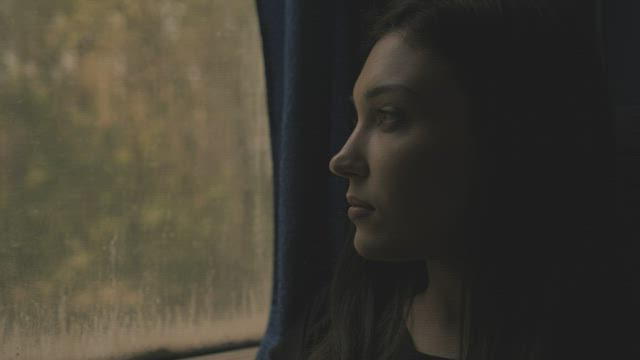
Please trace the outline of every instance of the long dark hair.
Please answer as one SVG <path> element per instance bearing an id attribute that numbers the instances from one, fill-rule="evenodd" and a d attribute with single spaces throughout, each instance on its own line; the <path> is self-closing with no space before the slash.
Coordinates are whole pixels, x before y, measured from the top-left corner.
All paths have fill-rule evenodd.
<path id="1" fill-rule="evenodd" d="M 410 46 L 430 49 L 446 59 L 471 102 L 472 128 L 475 142 L 474 185 L 465 223 L 467 247 L 463 285 L 461 355 L 464 360 L 584 358 L 587 354 L 599 354 L 593 347 L 586 352 L 584 340 L 596 340 L 599 308 L 604 305 L 591 289 L 607 281 L 595 260 L 595 247 L 610 235 L 613 203 L 608 174 L 612 174 L 614 139 L 604 79 L 604 69 L 597 45 L 593 18 L 576 16 L 577 7 L 568 2 L 510 0 L 404 0 L 391 2 L 375 19 L 369 46 L 390 32 L 402 32 Z M 311 359 L 393 359 L 412 297 L 428 287 L 425 262 L 388 263 L 368 260 L 357 254 L 353 246 L 354 226 L 349 222 L 345 245 L 337 261 L 332 281 L 323 293 L 327 309 L 326 315 L 311 328 L 307 343 Z"/>

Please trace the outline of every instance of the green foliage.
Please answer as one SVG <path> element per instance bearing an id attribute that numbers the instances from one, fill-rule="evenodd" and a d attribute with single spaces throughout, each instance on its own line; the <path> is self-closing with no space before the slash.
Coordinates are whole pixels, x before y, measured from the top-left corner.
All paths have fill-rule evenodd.
<path id="1" fill-rule="evenodd" d="M 98 308 L 137 311 L 151 304 L 185 305 L 186 293 L 212 301 L 229 302 L 224 296 L 238 288 L 238 284 L 268 289 L 271 265 L 271 183 L 270 152 L 265 140 L 268 135 L 257 25 L 248 22 L 246 14 L 253 6 L 250 2 L 204 1 L 145 1 L 13 0 L 0 3 L 0 132 L 0 238 L 0 315 L 17 322 L 21 313 L 51 314 L 43 309 L 65 309 L 67 319 L 88 318 Z"/>

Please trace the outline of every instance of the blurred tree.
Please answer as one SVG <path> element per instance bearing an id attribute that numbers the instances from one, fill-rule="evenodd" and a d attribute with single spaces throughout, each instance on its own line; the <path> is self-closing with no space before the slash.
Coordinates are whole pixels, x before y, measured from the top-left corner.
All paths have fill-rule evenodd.
<path id="1" fill-rule="evenodd" d="M 0 235 L 7 246 L 0 247 L 0 316 L 8 326 L 24 326 L 22 314 L 34 314 L 35 328 L 50 332 L 45 323 L 58 327 L 70 319 L 92 323 L 97 309 L 128 314 L 146 312 L 155 316 L 162 306 L 184 308 L 194 306 L 189 297 L 233 307 L 228 293 L 241 292 L 240 284 L 263 294 L 262 311 L 266 311 L 270 286 L 272 219 L 270 157 L 259 35 L 255 18 L 245 15 L 255 6 L 249 1 L 154 1 L 6 0 L 0 3 L 0 192 Z M 50 316 L 62 307 L 64 318 Z"/>

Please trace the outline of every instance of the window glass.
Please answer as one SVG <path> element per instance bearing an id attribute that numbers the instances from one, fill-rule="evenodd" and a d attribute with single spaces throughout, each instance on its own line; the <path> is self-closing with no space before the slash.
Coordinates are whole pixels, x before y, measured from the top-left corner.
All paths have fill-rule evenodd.
<path id="1" fill-rule="evenodd" d="M 0 359 L 84 359 L 122 356 L 160 349 L 181 350 L 260 338 L 265 328 L 271 288 L 272 254 L 272 174 L 261 44 L 255 5 L 253 0 L 99 0 L 1 0 L 0 5 L 0 271 Z"/>

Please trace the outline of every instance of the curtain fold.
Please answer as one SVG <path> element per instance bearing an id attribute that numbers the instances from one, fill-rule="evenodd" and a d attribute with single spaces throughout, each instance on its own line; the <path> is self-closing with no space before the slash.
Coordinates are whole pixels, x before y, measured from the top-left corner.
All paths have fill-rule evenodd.
<path id="1" fill-rule="evenodd" d="M 274 175 L 274 198 L 275 230 L 273 291 L 268 326 L 256 359 L 269 360 L 269 352 L 281 339 L 282 334 L 309 301 L 318 288 L 329 280 L 332 262 L 343 239 L 347 205 L 345 197 L 348 182 L 329 173 L 329 161 L 345 142 L 349 134 L 348 120 L 353 113 L 348 99 L 362 59 L 360 14 L 364 11 L 363 2 L 351 1 L 258 0 L 257 5 L 264 50 Z"/>

